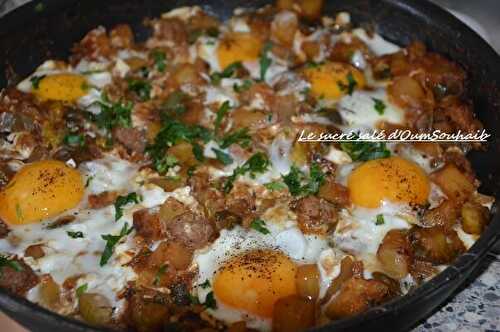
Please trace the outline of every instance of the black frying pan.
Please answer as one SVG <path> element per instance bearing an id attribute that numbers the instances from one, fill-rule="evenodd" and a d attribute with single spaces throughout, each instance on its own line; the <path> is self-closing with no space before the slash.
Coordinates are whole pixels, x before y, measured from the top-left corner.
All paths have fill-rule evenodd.
<path id="1" fill-rule="evenodd" d="M 372 25 L 386 38 L 403 46 L 414 40 L 421 40 L 432 50 L 445 55 L 462 65 L 469 72 L 468 88 L 477 114 L 491 135 L 487 151 L 472 153 L 470 157 L 482 183 L 481 191 L 500 199 L 500 68 L 500 57 L 475 33 L 447 12 L 424 0 L 327 0 L 325 14 L 345 10 L 350 12 L 355 23 Z M 205 0 L 44 0 L 29 4 L 0 19 L 0 87 L 15 83 L 16 77 L 28 76 L 46 58 L 66 58 L 72 45 L 83 37 L 87 31 L 99 25 L 111 27 L 119 23 L 128 23 L 132 25 L 139 40 L 147 38 L 148 32 L 141 24 L 145 17 L 155 17 L 172 8 L 184 5 L 201 5 L 210 12 L 224 18 L 229 17 L 235 7 L 258 7 L 270 2 L 265 0 Z M 450 267 L 426 284 L 404 297 L 374 308 L 360 315 L 332 323 L 316 331 L 352 331 L 366 329 L 370 331 L 405 330 L 429 314 L 444 301 L 475 271 L 487 252 L 500 236 L 500 212 L 494 206 L 494 216 L 489 226 L 473 247 Z M 24 299 L 16 297 L 0 288 L 0 308 L 21 324 L 34 331 L 98 331 L 83 323 L 54 314 Z"/>

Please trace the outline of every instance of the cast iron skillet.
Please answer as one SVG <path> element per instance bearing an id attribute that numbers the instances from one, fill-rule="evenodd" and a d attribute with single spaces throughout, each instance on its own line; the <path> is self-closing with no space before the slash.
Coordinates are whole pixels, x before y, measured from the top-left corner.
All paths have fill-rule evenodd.
<path id="1" fill-rule="evenodd" d="M 482 183 L 481 192 L 500 198 L 500 146 L 499 142 L 500 120 L 500 58 L 480 37 L 448 13 L 427 1 L 416 0 L 327 0 L 325 12 L 331 14 L 341 10 L 348 10 L 356 23 L 373 25 L 384 37 L 401 45 L 407 45 L 410 41 L 421 40 L 432 50 L 447 56 L 462 65 L 469 73 L 468 88 L 477 114 L 491 135 L 487 151 L 470 154 L 472 161 Z M 139 40 L 147 38 L 148 32 L 142 25 L 144 17 L 157 17 L 163 12 L 182 5 L 202 5 L 207 10 L 224 18 L 230 17 L 235 7 L 257 7 L 271 2 L 264 0 L 206 0 L 45 0 L 26 5 L 0 20 L 0 88 L 16 82 L 17 78 L 27 76 L 46 58 L 66 58 L 72 45 L 83 37 L 86 32 L 99 25 L 111 27 L 119 23 L 128 23 L 132 25 Z M 372 331 L 405 330 L 427 316 L 451 295 L 477 267 L 479 263 L 500 235 L 500 212 L 494 206 L 494 216 L 489 226 L 473 247 L 442 273 L 406 296 L 392 301 L 351 318 L 339 321 L 318 329 L 317 331 L 351 331 L 365 329 Z M 34 331 L 70 330 L 75 331 L 100 331 L 81 322 L 54 314 L 26 300 L 12 295 L 0 288 L 0 308 L 21 324 Z"/>

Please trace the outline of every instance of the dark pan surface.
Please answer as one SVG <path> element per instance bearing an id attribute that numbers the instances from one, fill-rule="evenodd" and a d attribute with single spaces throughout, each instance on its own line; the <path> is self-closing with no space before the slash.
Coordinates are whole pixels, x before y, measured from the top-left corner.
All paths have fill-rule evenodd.
<path id="1" fill-rule="evenodd" d="M 414 40 L 421 40 L 432 50 L 442 54 L 461 64 L 469 72 L 468 88 L 478 116 L 492 136 L 486 151 L 472 153 L 471 159 L 482 183 L 482 192 L 500 198 L 500 81 L 500 58 L 482 39 L 463 24 L 442 9 L 423 0 L 332 0 L 327 2 L 325 13 L 331 14 L 343 10 L 349 11 L 356 23 L 371 25 L 386 38 L 403 46 Z M 46 58 L 64 59 L 68 56 L 71 46 L 80 39 L 91 29 L 99 25 L 111 27 L 119 23 L 128 23 L 132 25 L 139 39 L 145 39 L 149 33 L 142 25 L 143 18 L 159 16 L 163 12 L 179 6 L 199 4 L 209 11 L 225 18 L 229 17 L 235 7 L 258 7 L 270 2 L 263 0 L 212 0 L 206 1 L 179 0 L 44 0 L 43 12 L 36 10 L 33 2 L 0 19 L 0 87 L 16 82 L 16 78 L 27 76 Z M 354 331 L 365 329 L 370 331 L 405 330 L 429 314 L 452 294 L 477 267 L 479 263 L 500 234 L 500 212 L 494 206 L 494 215 L 490 225 L 473 247 L 442 273 L 432 280 L 406 296 L 370 310 L 355 317 L 333 323 L 316 331 Z M 15 297 L 0 289 L 0 308 L 22 324 L 34 331 L 97 331 L 87 325 L 52 313 L 26 300 Z"/>

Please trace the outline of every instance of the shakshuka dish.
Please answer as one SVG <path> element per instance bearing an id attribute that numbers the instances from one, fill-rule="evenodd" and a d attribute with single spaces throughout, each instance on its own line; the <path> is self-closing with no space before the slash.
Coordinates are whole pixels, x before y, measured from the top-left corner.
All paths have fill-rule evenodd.
<path id="1" fill-rule="evenodd" d="M 96 326 L 133 331 L 299 331 L 349 317 L 407 293 L 434 277 L 473 245 L 487 225 L 494 198 L 478 193 L 479 182 L 465 154 L 481 144 L 445 142 L 329 141 L 299 142 L 300 133 L 361 133 L 402 130 L 425 134 L 433 131 L 473 133 L 482 129 L 466 96 L 467 75 L 460 66 L 429 50 L 417 41 L 404 48 L 387 41 L 368 26 L 354 27 L 347 12 L 321 16 L 322 1 L 281 1 L 257 10 L 239 9 L 225 22 L 196 7 L 181 7 L 145 21 L 152 34 L 145 42 L 137 42 L 129 25 L 93 29 L 74 47 L 68 60 L 52 59 L 43 62 L 31 75 L 2 90 L 0 98 L 0 286 L 56 313 Z"/>

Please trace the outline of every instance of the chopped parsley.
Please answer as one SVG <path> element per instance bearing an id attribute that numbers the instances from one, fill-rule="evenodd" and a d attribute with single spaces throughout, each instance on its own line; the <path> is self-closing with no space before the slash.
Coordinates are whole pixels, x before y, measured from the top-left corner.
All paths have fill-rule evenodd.
<path id="1" fill-rule="evenodd" d="M 226 116 L 229 111 L 231 107 L 229 101 L 225 101 L 219 108 L 216 114 L 216 118 L 214 124 L 214 131 L 216 136 L 218 131 L 219 130 L 222 123 L 224 117 Z"/>
<path id="2" fill-rule="evenodd" d="M 269 165 L 269 161 L 267 157 L 264 153 L 258 152 L 253 155 L 242 165 L 233 170 L 233 174 L 226 179 L 223 185 L 223 191 L 228 194 L 232 189 L 234 185 L 234 181 L 236 180 L 238 176 L 243 175 L 249 173 L 252 178 L 256 177 L 256 173 L 262 173 L 266 171 Z"/>
<path id="3" fill-rule="evenodd" d="M 2 255 L 0 255 L 0 276 L 1 274 L 2 268 L 7 266 L 18 272 L 22 271 L 23 269 L 19 262 L 13 259 L 9 259 L 9 258 Z"/>
<path id="4" fill-rule="evenodd" d="M 220 81 L 224 78 L 229 78 L 233 76 L 239 69 L 243 68 L 243 66 L 241 62 L 234 62 L 226 67 L 222 72 L 216 72 L 210 75 L 211 82 L 216 85 L 220 83 Z"/>
<path id="5" fill-rule="evenodd" d="M 202 162 L 205 160 L 205 159 L 202 146 L 200 144 L 196 143 L 192 143 L 192 151 L 197 161 Z"/>
<path id="6" fill-rule="evenodd" d="M 337 84 L 339 88 L 342 92 L 346 92 L 349 94 L 347 95 L 352 95 L 353 92 L 355 88 L 358 84 L 354 78 L 352 72 L 349 72 L 346 77 L 347 81 L 347 85 L 343 82 L 339 80 L 337 83 Z"/>
<path id="7" fill-rule="evenodd" d="M 67 134 L 63 139 L 63 143 L 69 146 L 76 147 L 84 147 L 85 145 L 85 136 L 82 134 L 78 134 L 74 133 L 76 134 Z"/>
<path id="8" fill-rule="evenodd" d="M 309 178 L 296 166 L 292 166 L 290 172 L 286 175 L 282 175 L 282 179 L 287 186 L 290 192 L 293 196 L 297 196 L 304 195 L 304 196 L 317 194 L 321 185 L 325 182 L 325 175 L 317 163 L 313 163 L 310 167 Z"/>
<path id="9" fill-rule="evenodd" d="M 211 139 L 212 135 L 208 129 L 198 125 L 188 125 L 176 120 L 167 118 L 164 122 L 163 127 L 157 135 L 153 144 L 149 145 L 146 149 L 146 151 L 152 159 L 154 167 L 159 173 L 164 173 L 170 167 L 174 165 L 168 161 L 173 161 L 172 159 L 168 160 L 166 154 L 168 148 L 182 141 L 190 143 L 194 145 L 198 140 L 200 140 L 206 143 Z M 197 153 L 195 149 L 192 153 Z"/>
<path id="10" fill-rule="evenodd" d="M 130 193 L 126 196 L 118 196 L 114 204 L 115 210 L 115 221 L 118 221 L 123 215 L 123 206 L 124 206 L 130 203 L 139 203 L 141 199 L 141 197 L 134 192 Z"/>
<path id="11" fill-rule="evenodd" d="M 376 98 L 372 98 L 372 99 L 374 102 L 374 108 L 376 112 L 380 115 L 383 115 L 386 108 L 386 107 L 385 103 L 381 100 Z"/>
<path id="12" fill-rule="evenodd" d="M 85 188 L 88 188 L 91 182 L 94 178 L 94 176 L 89 176 L 86 181 L 85 186 Z"/>
<path id="13" fill-rule="evenodd" d="M 99 102 L 101 109 L 100 113 L 92 116 L 98 127 L 102 129 L 110 130 L 116 127 L 128 128 L 132 126 L 131 116 L 131 112 L 134 105 L 130 102 L 122 103 L 121 101 L 114 103 L 109 101 L 106 95 L 103 95 L 101 103 Z"/>
<path id="14" fill-rule="evenodd" d="M 268 183 L 264 184 L 264 187 L 269 190 L 273 191 L 277 191 L 285 189 L 288 186 L 282 182 L 276 181 L 275 181 Z"/>
<path id="15" fill-rule="evenodd" d="M 227 148 L 233 144 L 239 144 L 241 147 L 246 148 L 250 146 L 251 142 L 251 137 L 248 133 L 248 128 L 241 128 L 227 134 L 223 137 L 222 138 L 219 143 L 220 147 L 223 149 Z"/>
<path id="16" fill-rule="evenodd" d="M 33 89 L 37 90 L 39 89 L 39 85 L 41 80 L 46 77 L 46 75 L 42 75 L 40 76 L 32 76 L 30 79 L 31 84 Z"/>
<path id="17" fill-rule="evenodd" d="M 205 301 L 203 304 L 206 308 L 211 309 L 217 309 L 217 304 L 214 295 L 213 290 L 206 295 Z"/>
<path id="18" fill-rule="evenodd" d="M 206 280 L 205 281 L 205 282 L 199 285 L 201 288 L 206 289 L 210 287 L 211 287 L 210 281 L 208 279 Z"/>
<path id="19" fill-rule="evenodd" d="M 77 297 L 79 297 L 84 294 L 87 290 L 88 288 L 88 284 L 86 283 L 80 286 L 76 289 L 76 293 Z"/>
<path id="20" fill-rule="evenodd" d="M 386 158 L 390 156 L 390 152 L 387 148 L 385 143 L 381 142 L 371 142 L 353 141 L 351 142 L 341 142 L 340 145 L 341 149 L 349 155 L 353 161 L 366 161 L 374 159 Z"/>
<path id="21" fill-rule="evenodd" d="M 251 222 L 250 227 L 251 228 L 263 234 L 269 234 L 270 232 L 266 226 L 267 226 L 264 220 L 257 218 Z"/>
<path id="22" fill-rule="evenodd" d="M 241 85 L 236 84 L 233 84 L 233 90 L 238 93 L 244 92 L 245 91 L 249 89 L 252 85 L 252 81 L 247 79 L 246 80 L 245 79 Z"/>
<path id="23" fill-rule="evenodd" d="M 216 148 L 212 148 L 212 150 L 215 154 L 217 159 L 218 160 L 224 165 L 226 166 L 232 164 L 233 162 L 233 158 L 227 153 L 221 150 Z"/>
<path id="24" fill-rule="evenodd" d="M 376 217 L 375 225 L 376 223 L 377 227 L 379 225 L 383 225 L 385 223 L 384 216 L 382 214 L 378 214 Z"/>
<path id="25" fill-rule="evenodd" d="M 162 158 L 154 161 L 154 168 L 159 172 L 157 173 L 163 174 L 165 173 L 171 168 L 178 164 L 178 162 L 179 162 L 175 156 L 171 155 L 166 155 Z"/>
<path id="26" fill-rule="evenodd" d="M 118 235 L 110 235 L 112 234 L 101 235 L 102 239 L 106 241 L 106 244 L 100 260 L 100 266 L 104 266 L 108 262 L 111 257 L 113 253 L 114 248 L 118 243 L 121 239 L 125 237 L 131 233 L 133 229 L 133 227 L 129 227 L 128 223 L 125 223 L 120 232 Z"/>
<path id="27" fill-rule="evenodd" d="M 160 282 L 162 277 L 165 273 L 168 267 L 168 265 L 164 264 L 160 266 L 160 267 L 156 273 L 153 283 L 154 285 L 158 285 Z"/>
<path id="28" fill-rule="evenodd" d="M 150 99 L 150 96 L 152 87 L 150 83 L 144 80 L 135 79 L 131 79 L 129 80 L 128 81 L 128 89 L 131 91 L 135 92 L 135 94 L 139 97 L 141 101 L 146 101 Z"/>
<path id="29" fill-rule="evenodd" d="M 263 81 L 265 80 L 265 76 L 268 70 L 272 63 L 272 59 L 268 56 L 269 51 L 271 50 L 273 46 L 271 42 L 266 42 L 263 47 L 260 57 L 259 61 L 260 67 L 260 80 Z"/>
<path id="30" fill-rule="evenodd" d="M 163 73 L 166 69 L 166 53 L 159 50 L 154 50 L 152 53 L 152 57 L 154 61 L 155 67 L 158 71 Z"/>
<path id="31" fill-rule="evenodd" d="M 77 238 L 84 238 L 84 234 L 80 231 L 72 232 L 74 231 L 67 231 L 67 235 L 72 238 L 76 239 Z"/>

